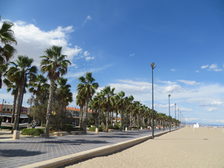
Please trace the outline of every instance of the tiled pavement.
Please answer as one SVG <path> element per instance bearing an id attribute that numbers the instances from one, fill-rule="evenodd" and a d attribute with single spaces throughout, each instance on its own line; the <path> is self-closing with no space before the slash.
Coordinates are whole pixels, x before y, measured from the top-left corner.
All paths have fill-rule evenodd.
<path id="1" fill-rule="evenodd" d="M 12 141 L 0 141 L 0 168 L 13 168 L 33 163 L 51 159 L 58 157 L 75 153 L 107 145 L 114 144 L 120 142 L 125 141 L 139 137 L 149 135 L 152 133 L 147 130 L 142 130 L 140 131 L 119 132 L 103 133 L 99 133 L 98 135 L 94 134 L 80 135 L 71 135 L 59 137 L 41 138 L 26 138 L 24 137 L 18 140 Z"/>

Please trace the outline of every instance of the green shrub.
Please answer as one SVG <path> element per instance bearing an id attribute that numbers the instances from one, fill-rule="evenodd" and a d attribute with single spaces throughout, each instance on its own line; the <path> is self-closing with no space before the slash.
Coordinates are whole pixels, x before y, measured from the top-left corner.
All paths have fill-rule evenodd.
<path id="1" fill-rule="evenodd" d="M 42 128 L 26 128 L 22 130 L 21 134 L 24 135 L 41 136 L 39 135 L 44 134 L 44 129 Z"/>
<path id="2" fill-rule="evenodd" d="M 108 128 L 109 129 L 116 129 L 116 130 L 120 129 L 120 126 L 117 124 L 116 123 L 113 127 L 113 125 L 109 125 Z"/>
<path id="3" fill-rule="evenodd" d="M 91 126 L 93 127 L 89 127 L 88 130 L 89 131 L 95 132 L 96 126 Z M 99 126 L 98 129 L 99 132 L 102 132 L 103 131 L 103 127 L 101 126 Z"/>
<path id="4" fill-rule="evenodd" d="M 114 128 L 113 125 L 108 125 L 108 129 L 113 129 Z"/>
<path id="5" fill-rule="evenodd" d="M 67 124 L 63 126 L 63 131 L 66 131 L 70 133 L 72 131 L 74 131 L 73 125 L 71 124 Z"/>
<path id="6" fill-rule="evenodd" d="M 7 129 L 12 130 L 12 127 L 6 126 L 0 126 L 1 129 Z"/>
<path id="7" fill-rule="evenodd" d="M 120 127 L 117 123 L 115 126 L 114 124 L 114 129 L 118 130 L 119 128 L 120 130 Z"/>
<path id="8" fill-rule="evenodd" d="M 96 127 L 94 126 L 91 127 L 90 128 L 89 126 L 88 131 L 95 132 Z"/>

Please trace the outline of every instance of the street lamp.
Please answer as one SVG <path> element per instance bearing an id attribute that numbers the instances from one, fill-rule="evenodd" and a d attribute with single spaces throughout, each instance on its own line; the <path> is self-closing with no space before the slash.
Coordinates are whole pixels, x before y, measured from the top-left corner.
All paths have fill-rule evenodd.
<path id="1" fill-rule="evenodd" d="M 153 73 L 156 66 L 155 63 L 151 63 L 152 75 L 152 138 L 154 138 L 154 75 L 153 77 L 154 74 Z"/>
<path id="2" fill-rule="evenodd" d="M 175 104 L 175 120 L 176 118 L 176 102 Z"/>
<path id="3" fill-rule="evenodd" d="M 169 109 L 169 131 L 171 131 L 171 122 L 170 109 L 170 99 L 171 95 L 169 93 L 168 97 Z"/>
<path id="4" fill-rule="evenodd" d="M 176 119 L 176 102 L 175 105 L 175 128 L 177 126 Z"/>

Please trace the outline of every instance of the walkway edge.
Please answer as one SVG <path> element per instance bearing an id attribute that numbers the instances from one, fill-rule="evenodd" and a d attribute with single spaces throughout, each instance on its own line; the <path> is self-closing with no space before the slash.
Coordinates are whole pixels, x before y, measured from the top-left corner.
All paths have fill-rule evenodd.
<path id="1" fill-rule="evenodd" d="M 99 156 L 108 155 L 113 153 L 118 152 L 125 149 L 143 142 L 147 140 L 152 138 L 151 134 L 150 136 L 146 136 L 130 140 L 127 141 L 114 144 L 96 148 L 89 150 L 77 153 L 64 156 L 48 160 L 35 163 L 19 167 L 22 168 L 56 168 L 66 166 L 72 164 L 95 157 Z M 159 133 L 154 136 L 160 136 L 169 132 L 170 131 L 166 131 L 166 132 Z"/>

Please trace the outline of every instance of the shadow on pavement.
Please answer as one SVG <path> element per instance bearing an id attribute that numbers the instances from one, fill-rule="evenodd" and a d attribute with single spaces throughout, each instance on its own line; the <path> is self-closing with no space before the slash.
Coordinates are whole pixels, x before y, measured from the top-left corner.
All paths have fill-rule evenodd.
<path id="1" fill-rule="evenodd" d="M 105 136 L 107 135 L 103 136 L 97 136 L 100 138 L 134 138 L 130 136 L 121 135 L 119 136 L 114 135 L 110 136 Z"/>
<path id="2" fill-rule="evenodd" d="M 16 157 L 27 156 L 31 156 L 43 154 L 43 152 L 37 151 L 30 151 L 19 149 L 13 149 L 15 150 L 11 149 L 13 150 L 0 150 L 0 156 L 7 157 Z"/>
<path id="3" fill-rule="evenodd" d="M 77 140 L 67 140 L 53 141 L 42 141 L 38 143 L 46 143 L 61 144 L 69 144 L 73 145 L 88 144 L 95 144 L 110 143 L 106 141 L 95 140 L 91 140 L 79 139 Z"/>
<path id="4" fill-rule="evenodd" d="M 87 140 L 83 139 L 69 140 L 62 140 L 64 139 L 58 140 L 59 139 L 55 140 L 49 140 L 33 141 L 15 141 L 11 142 L 13 141 L 7 142 L 0 142 L 0 144 L 5 144 L 3 143 L 8 144 L 31 144 L 33 143 L 36 144 L 38 143 L 43 144 L 41 143 L 46 144 L 64 144 L 73 145 L 88 144 L 102 144 L 109 143 L 109 142 L 101 140 Z"/>

